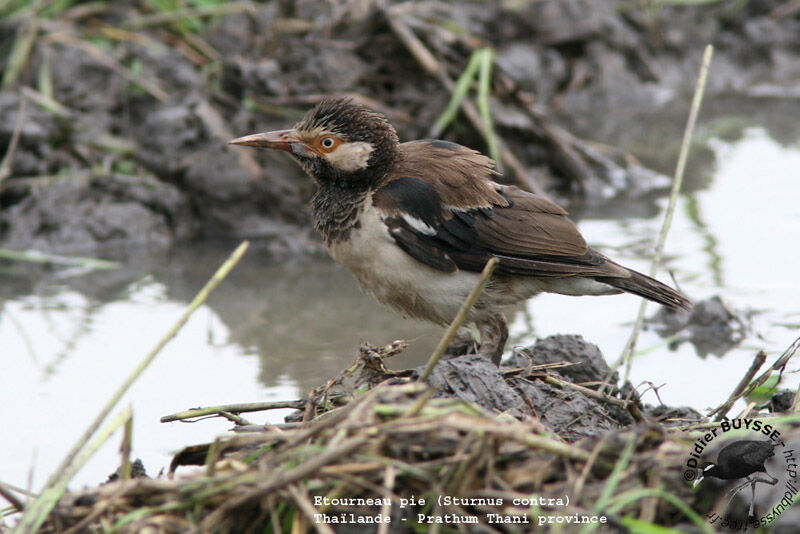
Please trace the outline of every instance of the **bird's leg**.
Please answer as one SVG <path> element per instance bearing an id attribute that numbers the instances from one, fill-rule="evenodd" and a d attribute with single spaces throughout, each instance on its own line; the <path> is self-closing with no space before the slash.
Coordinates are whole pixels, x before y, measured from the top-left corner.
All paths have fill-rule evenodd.
<path id="1" fill-rule="evenodd" d="M 502 313 L 491 315 L 488 320 L 482 321 L 477 324 L 481 336 L 479 355 L 490 358 L 495 365 L 499 366 L 508 336 L 508 328 L 506 320 Z"/>
<path id="2" fill-rule="evenodd" d="M 773 486 L 778 483 L 779 479 L 770 475 L 765 470 L 764 474 L 770 478 L 770 480 L 766 480 L 762 478 L 755 476 L 759 473 L 753 475 L 752 479 L 748 478 L 750 480 L 751 490 L 752 495 L 751 500 L 750 508 L 748 513 L 748 517 L 753 517 L 754 510 L 755 494 L 755 485 L 760 482 Z"/>
<path id="3" fill-rule="evenodd" d="M 748 476 L 745 482 L 732 488 L 728 493 L 730 497 L 726 505 L 726 511 L 730 504 L 742 488 L 748 485 L 754 485 L 753 480 Z M 751 502 L 751 509 L 752 507 L 752 500 Z"/>
<path id="4" fill-rule="evenodd" d="M 763 472 L 766 476 L 770 477 L 771 480 L 765 480 L 760 478 L 756 479 L 757 482 L 761 482 L 773 486 L 777 484 L 779 480 L 777 477 L 774 477 L 764 470 Z"/>

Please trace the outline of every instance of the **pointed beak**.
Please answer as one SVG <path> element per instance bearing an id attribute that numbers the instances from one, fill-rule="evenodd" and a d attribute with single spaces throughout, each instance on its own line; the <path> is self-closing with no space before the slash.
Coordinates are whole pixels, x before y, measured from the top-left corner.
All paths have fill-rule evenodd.
<path id="1" fill-rule="evenodd" d="M 272 149 L 284 151 L 294 156 L 305 158 L 311 158 L 320 154 L 316 150 L 297 137 L 297 132 L 293 129 L 286 129 L 269 132 L 259 133 L 237 138 L 229 142 L 229 144 Z"/>
<path id="2" fill-rule="evenodd" d="M 237 138 L 230 141 L 229 144 L 254 147 L 267 148 L 280 150 L 292 153 L 296 153 L 296 149 L 305 145 L 298 140 L 293 129 L 288 129 L 269 132 L 253 134 Z"/>

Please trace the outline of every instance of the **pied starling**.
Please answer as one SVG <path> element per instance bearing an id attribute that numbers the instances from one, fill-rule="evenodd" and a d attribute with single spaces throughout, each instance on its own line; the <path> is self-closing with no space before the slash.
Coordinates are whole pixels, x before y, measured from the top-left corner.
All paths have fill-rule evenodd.
<path id="1" fill-rule="evenodd" d="M 492 180 L 497 176 L 492 159 L 466 147 L 442 140 L 423 140 L 400 143 L 396 131 L 384 116 L 349 99 L 324 99 L 291 129 L 249 135 L 235 139 L 231 144 L 276 149 L 288 152 L 319 185 L 311 203 L 315 228 L 324 238 L 329 254 L 349 269 L 362 287 L 383 303 L 407 315 L 447 326 L 477 282 L 486 261 L 495 256 L 500 262 L 466 321 L 476 324 L 481 336 L 480 353 L 499 363 L 509 330 L 501 309 L 544 291 L 569 295 L 602 295 L 630 292 L 674 309 L 691 309 L 691 302 L 673 289 L 649 277 L 619 265 L 588 246 L 564 209 L 546 198 Z"/>

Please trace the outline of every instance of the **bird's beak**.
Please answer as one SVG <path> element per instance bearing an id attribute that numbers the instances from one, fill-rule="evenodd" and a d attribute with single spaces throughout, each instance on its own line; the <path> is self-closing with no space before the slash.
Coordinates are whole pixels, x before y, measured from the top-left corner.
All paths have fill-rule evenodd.
<path id="1" fill-rule="evenodd" d="M 308 157 L 312 154 L 312 149 L 307 145 L 296 137 L 296 132 L 292 129 L 281 130 L 254 134 L 240 137 L 230 141 L 229 144 L 254 147 L 267 148 L 284 151 L 297 156 Z"/>

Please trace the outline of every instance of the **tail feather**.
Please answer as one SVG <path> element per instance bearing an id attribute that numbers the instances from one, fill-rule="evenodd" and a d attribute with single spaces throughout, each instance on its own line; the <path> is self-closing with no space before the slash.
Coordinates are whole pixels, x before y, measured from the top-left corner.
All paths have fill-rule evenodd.
<path id="1" fill-rule="evenodd" d="M 648 276 L 630 269 L 627 269 L 630 276 L 626 277 L 595 277 L 595 280 L 605 283 L 624 291 L 638 295 L 647 299 L 658 303 L 674 311 L 683 310 L 692 310 L 692 304 L 690 300 L 668 286 Z"/>

